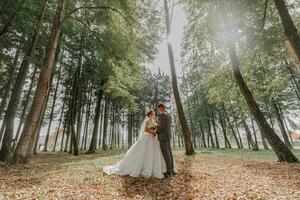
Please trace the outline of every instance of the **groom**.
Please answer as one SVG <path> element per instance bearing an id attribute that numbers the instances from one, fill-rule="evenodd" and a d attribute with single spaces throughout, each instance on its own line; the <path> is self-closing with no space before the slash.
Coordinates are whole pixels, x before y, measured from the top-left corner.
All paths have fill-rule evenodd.
<path id="1" fill-rule="evenodd" d="M 174 169 L 173 156 L 172 154 L 170 142 L 171 138 L 171 117 L 169 113 L 167 112 L 164 104 L 159 104 L 158 106 L 158 110 L 159 112 L 158 117 L 159 125 L 157 130 L 158 138 L 163 156 L 166 163 L 167 171 L 164 175 L 165 178 L 169 176 L 175 175 Z"/>

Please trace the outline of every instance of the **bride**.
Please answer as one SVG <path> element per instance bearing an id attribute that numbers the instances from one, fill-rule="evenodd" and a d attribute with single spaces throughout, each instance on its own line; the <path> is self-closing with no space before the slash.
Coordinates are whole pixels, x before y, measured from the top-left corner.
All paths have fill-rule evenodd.
<path id="1" fill-rule="evenodd" d="M 122 160 L 111 166 L 107 166 L 103 168 L 103 171 L 108 174 L 128 175 L 133 177 L 137 177 L 141 175 L 147 177 L 152 176 L 159 179 L 165 178 L 163 174 L 166 172 L 166 164 L 162 155 L 160 147 L 159 142 L 156 136 L 156 130 L 157 124 L 155 120 L 155 111 L 151 110 L 147 112 L 146 117 L 141 126 L 139 134 L 138 139 L 135 143 L 127 152 Z"/>

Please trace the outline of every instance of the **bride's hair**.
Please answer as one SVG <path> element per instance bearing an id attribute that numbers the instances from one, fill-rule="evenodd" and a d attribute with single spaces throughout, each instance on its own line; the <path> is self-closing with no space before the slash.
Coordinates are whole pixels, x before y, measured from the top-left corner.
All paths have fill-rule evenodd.
<path id="1" fill-rule="evenodd" d="M 150 117 L 151 114 L 154 113 L 154 110 L 152 109 L 148 110 L 147 109 L 146 116 L 149 117 Z"/>

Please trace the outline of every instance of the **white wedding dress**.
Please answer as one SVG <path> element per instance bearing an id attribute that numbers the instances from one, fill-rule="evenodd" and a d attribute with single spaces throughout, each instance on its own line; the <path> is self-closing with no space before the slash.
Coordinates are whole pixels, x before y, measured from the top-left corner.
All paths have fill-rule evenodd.
<path id="1" fill-rule="evenodd" d="M 107 166 L 103 168 L 103 171 L 108 174 L 128 175 L 134 177 L 143 176 L 148 177 L 152 176 L 159 179 L 164 178 L 163 173 L 167 172 L 166 171 L 166 165 L 163 157 L 158 139 L 151 134 L 144 131 L 146 124 L 149 119 L 147 116 L 141 127 L 139 136 L 137 141 L 133 145 L 126 153 L 123 159 L 115 164 L 111 166 Z"/>

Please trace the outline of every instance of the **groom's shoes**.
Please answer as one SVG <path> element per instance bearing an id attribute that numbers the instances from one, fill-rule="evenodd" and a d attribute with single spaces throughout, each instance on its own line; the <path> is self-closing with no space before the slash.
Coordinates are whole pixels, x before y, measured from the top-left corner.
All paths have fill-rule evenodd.
<path id="1" fill-rule="evenodd" d="M 170 173 L 172 177 L 173 176 L 177 175 L 177 173 L 173 171 L 173 172 Z"/>
<path id="2" fill-rule="evenodd" d="M 171 173 L 170 172 L 166 172 L 163 174 L 165 179 L 166 178 L 167 178 L 171 176 Z"/>

